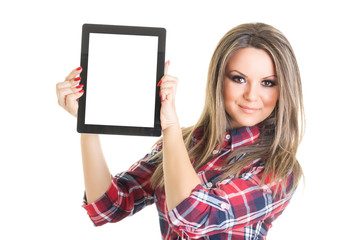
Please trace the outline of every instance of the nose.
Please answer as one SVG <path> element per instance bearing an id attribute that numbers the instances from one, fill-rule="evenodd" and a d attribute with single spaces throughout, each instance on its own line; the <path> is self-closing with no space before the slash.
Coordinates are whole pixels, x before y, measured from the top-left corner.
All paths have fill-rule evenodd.
<path id="1" fill-rule="evenodd" d="M 248 100 L 246 101 L 250 101 L 252 102 L 257 100 L 258 96 L 258 91 L 257 86 L 256 86 L 253 84 L 246 84 L 246 85 L 243 95 L 244 99 Z"/>

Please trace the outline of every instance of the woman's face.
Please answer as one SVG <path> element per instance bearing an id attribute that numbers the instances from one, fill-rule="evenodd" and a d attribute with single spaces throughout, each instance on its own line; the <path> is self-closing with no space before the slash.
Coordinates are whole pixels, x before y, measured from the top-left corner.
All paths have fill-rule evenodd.
<path id="1" fill-rule="evenodd" d="M 224 98 L 225 109 L 230 119 L 232 129 L 247 126 L 252 126 L 261 122 L 267 118 L 275 108 L 279 94 L 279 88 L 273 61 L 269 54 L 264 50 L 248 47 L 239 50 L 231 57 L 225 69 L 224 84 L 224 90 L 223 94 Z"/>

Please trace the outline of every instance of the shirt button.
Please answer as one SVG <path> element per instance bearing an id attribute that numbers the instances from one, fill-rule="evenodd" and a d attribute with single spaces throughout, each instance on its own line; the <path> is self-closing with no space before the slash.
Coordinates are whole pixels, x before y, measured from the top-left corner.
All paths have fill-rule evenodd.
<path id="1" fill-rule="evenodd" d="M 226 203 L 221 203 L 220 207 L 223 209 L 226 209 L 227 206 Z"/>
<path id="2" fill-rule="evenodd" d="M 227 134 L 226 137 L 227 140 L 229 140 L 231 136 L 229 135 L 231 134 Z"/>
<path id="3" fill-rule="evenodd" d="M 218 150 L 213 150 L 212 154 L 213 152 L 213 156 L 214 155 L 218 153 Z"/>
<path id="4" fill-rule="evenodd" d="M 211 188 L 213 186 L 212 182 L 208 182 L 207 185 L 208 188 Z"/>

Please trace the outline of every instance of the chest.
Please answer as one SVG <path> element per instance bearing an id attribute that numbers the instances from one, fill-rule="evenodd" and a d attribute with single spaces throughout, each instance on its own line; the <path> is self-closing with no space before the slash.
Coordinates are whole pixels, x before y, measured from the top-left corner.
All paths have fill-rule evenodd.
<path id="1" fill-rule="evenodd" d="M 220 183 L 221 177 L 224 172 L 222 168 L 222 164 L 227 158 L 230 151 L 229 149 L 223 148 L 218 151 L 214 151 L 212 155 L 210 156 L 208 161 L 198 170 L 197 169 L 197 174 L 200 180 L 202 185 L 207 188 L 210 189 L 218 188 L 217 184 Z M 158 187 L 155 191 L 155 199 L 158 210 L 164 213 L 166 212 L 165 206 L 166 204 L 166 199 L 165 192 L 164 188 L 160 189 Z M 178 177 L 180 178 L 184 177 L 179 175 Z"/>

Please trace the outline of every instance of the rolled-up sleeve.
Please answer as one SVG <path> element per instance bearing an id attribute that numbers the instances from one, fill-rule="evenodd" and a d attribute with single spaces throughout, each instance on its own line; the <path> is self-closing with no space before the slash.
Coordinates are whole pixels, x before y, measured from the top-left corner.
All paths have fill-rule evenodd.
<path id="1" fill-rule="evenodd" d="M 128 171 L 117 174 L 112 180 L 111 184 L 106 192 L 99 199 L 89 205 L 86 200 L 86 193 L 84 196 L 84 202 L 83 207 L 87 212 L 90 218 L 93 222 L 95 226 L 99 226 L 109 222 L 117 222 L 126 217 L 134 214 L 150 204 L 154 203 L 154 191 L 150 185 L 150 180 L 156 168 L 155 161 L 148 161 L 150 157 L 154 155 L 159 149 L 155 149 L 152 153 L 148 154 L 142 159 L 131 166 Z"/>
<path id="2" fill-rule="evenodd" d="M 277 197 L 273 198 L 273 189 L 267 185 L 260 186 L 260 178 L 256 173 L 260 170 L 257 168 L 253 172 L 246 173 L 235 179 L 228 179 L 216 184 L 216 188 L 208 188 L 206 184 L 198 184 L 192 191 L 190 196 L 184 200 L 176 207 L 167 213 L 168 220 L 175 231 L 180 235 L 185 235 L 193 239 L 228 231 L 237 228 L 244 227 L 278 214 L 282 211 L 290 198 L 289 196 L 283 198 Z"/>

